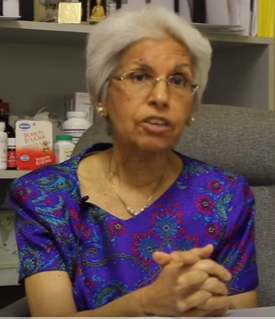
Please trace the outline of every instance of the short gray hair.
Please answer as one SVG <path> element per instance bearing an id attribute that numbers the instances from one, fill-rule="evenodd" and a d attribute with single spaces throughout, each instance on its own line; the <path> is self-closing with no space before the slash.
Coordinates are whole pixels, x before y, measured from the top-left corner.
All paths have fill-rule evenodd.
<path id="1" fill-rule="evenodd" d="M 91 31 L 89 35 L 86 54 L 87 63 L 86 70 L 87 87 L 93 102 L 105 102 L 107 87 L 106 82 L 111 74 L 115 71 L 119 64 L 120 53 L 132 44 L 142 39 L 155 38 L 164 38 L 170 35 L 188 48 L 194 61 L 193 75 L 196 83 L 201 87 L 194 102 L 196 107 L 200 102 L 208 80 L 208 74 L 211 64 L 211 59 L 212 51 L 210 43 L 200 32 L 174 12 L 168 10 L 161 6 L 153 4 L 149 4 L 120 10 L 111 14 L 104 20 L 96 25 L 91 27 Z"/>

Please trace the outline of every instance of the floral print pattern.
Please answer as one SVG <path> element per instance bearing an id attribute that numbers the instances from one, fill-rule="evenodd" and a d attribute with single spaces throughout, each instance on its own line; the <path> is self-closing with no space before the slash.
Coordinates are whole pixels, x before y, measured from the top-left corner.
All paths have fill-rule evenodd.
<path id="1" fill-rule="evenodd" d="M 78 310 L 94 309 L 141 287 L 147 286 L 156 279 L 161 270 L 152 258 L 152 252 L 157 251 L 169 252 L 186 250 L 212 243 L 215 248 L 212 258 L 227 268 L 233 276 L 228 286 L 231 295 L 256 289 L 258 282 L 258 277 L 255 256 L 254 231 L 254 198 L 250 188 L 244 178 L 194 159 L 179 154 L 184 164 L 182 171 L 173 185 L 155 202 L 140 214 L 128 220 L 121 220 L 108 212 L 93 204 L 87 203 L 83 208 L 76 171 L 80 160 L 85 156 L 112 147 L 110 144 L 95 144 L 82 154 L 63 163 L 44 167 L 15 180 L 10 187 L 10 202 L 16 213 L 16 236 L 19 250 L 20 266 L 20 283 L 29 275 L 43 271 L 56 270 L 66 271 L 72 280 L 74 298 Z"/>

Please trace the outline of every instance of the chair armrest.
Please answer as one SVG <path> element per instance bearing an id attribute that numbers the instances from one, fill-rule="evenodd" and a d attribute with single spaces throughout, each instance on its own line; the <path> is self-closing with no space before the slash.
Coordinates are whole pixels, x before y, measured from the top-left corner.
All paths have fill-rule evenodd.
<path id="1" fill-rule="evenodd" d="M 5 307 L 0 310 L 0 317 L 29 317 L 30 315 L 27 300 L 25 296 L 24 298 L 20 299 L 13 303 Z"/>

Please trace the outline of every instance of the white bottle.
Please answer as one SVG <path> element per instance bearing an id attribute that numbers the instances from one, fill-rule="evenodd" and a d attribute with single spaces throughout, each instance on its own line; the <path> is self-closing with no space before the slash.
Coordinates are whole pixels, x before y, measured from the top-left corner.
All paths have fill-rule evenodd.
<path id="1" fill-rule="evenodd" d="M 64 133 L 72 136 L 72 141 L 75 145 L 76 144 L 82 135 L 91 125 L 87 118 L 87 113 L 83 111 L 69 111 L 71 112 L 67 112 L 67 119 L 63 124 L 62 128 Z"/>
<path id="2" fill-rule="evenodd" d="M 57 141 L 54 145 L 54 152 L 56 159 L 56 163 L 61 163 L 69 159 L 70 159 L 72 153 L 75 146 L 72 142 L 72 136 L 68 135 L 57 135 L 56 137 L 56 141 Z"/>
<path id="3" fill-rule="evenodd" d="M 5 130 L 5 124 L 4 122 L 0 122 L 0 170 L 6 170 L 7 168 L 7 151 L 8 141 L 8 137 L 6 132 L 4 132 Z"/>

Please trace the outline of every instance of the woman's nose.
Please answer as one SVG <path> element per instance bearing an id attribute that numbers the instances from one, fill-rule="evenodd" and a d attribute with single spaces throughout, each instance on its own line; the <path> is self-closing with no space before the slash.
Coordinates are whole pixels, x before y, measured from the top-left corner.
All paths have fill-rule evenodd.
<path id="1" fill-rule="evenodd" d="M 162 107 L 160 108 L 167 107 L 168 107 L 169 103 L 169 89 L 168 85 L 166 81 L 160 80 L 161 81 L 156 81 L 156 82 L 150 93 L 149 102 L 152 105 L 156 107 Z"/>

